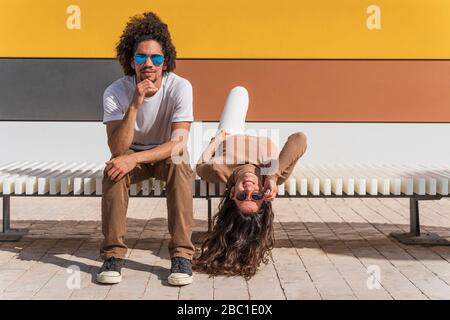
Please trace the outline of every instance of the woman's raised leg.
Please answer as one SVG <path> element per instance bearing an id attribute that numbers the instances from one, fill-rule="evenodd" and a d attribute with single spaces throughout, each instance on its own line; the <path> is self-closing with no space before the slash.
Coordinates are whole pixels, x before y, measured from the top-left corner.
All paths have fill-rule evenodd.
<path id="1" fill-rule="evenodd" d="M 241 86 L 237 86 L 232 89 L 229 94 L 226 100 L 224 108 L 221 116 L 218 131 L 224 130 L 230 134 L 244 134 L 246 116 L 248 108 L 249 101 L 249 97 L 248 92 L 245 88 Z"/>

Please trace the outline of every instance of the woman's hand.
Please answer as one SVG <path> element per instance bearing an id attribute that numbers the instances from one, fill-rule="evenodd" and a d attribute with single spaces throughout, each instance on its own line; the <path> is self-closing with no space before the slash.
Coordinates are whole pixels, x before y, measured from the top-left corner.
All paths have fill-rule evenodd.
<path id="1" fill-rule="evenodd" d="M 278 188 L 276 184 L 276 180 L 268 177 L 268 178 L 265 179 L 263 193 L 264 197 L 263 200 L 268 201 L 273 201 L 275 198 L 277 194 L 278 190 Z"/>
<path id="2" fill-rule="evenodd" d="M 121 180 L 125 175 L 131 171 L 138 165 L 136 157 L 132 154 L 128 155 L 123 155 L 112 159 L 106 162 L 107 167 L 106 168 L 108 176 L 115 182 Z"/>

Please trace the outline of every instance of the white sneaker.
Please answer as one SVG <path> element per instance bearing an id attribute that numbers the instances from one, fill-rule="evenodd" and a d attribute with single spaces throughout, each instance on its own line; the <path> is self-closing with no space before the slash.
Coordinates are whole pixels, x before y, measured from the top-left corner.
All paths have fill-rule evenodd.
<path id="1" fill-rule="evenodd" d="M 185 258 L 181 257 L 172 257 L 171 260 L 171 273 L 168 278 L 169 284 L 177 286 L 187 285 L 193 282 L 192 265 L 191 261 Z"/>
<path id="2" fill-rule="evenodd" d="M 102 266 L 97 274 L 97 282 L 104 284 L 113 284 L 120 283 L 122 279 L 121 270 L 124 261 L 121 259 L 113 257 L 105 260 Z"/>

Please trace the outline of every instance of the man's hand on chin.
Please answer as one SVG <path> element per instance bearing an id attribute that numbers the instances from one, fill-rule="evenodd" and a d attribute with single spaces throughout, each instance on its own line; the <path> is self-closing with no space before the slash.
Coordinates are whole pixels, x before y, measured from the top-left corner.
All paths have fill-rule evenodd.
<path id="1" fill-rule="evenodd" d="M 133 153 L 128 155 L 124 155 L 116 157 L 106 162 L 106 168 L 108 176 L 115 182 L 120 180 L 127 174 L 135 168 L 138 164 L 136 156 Z"/>

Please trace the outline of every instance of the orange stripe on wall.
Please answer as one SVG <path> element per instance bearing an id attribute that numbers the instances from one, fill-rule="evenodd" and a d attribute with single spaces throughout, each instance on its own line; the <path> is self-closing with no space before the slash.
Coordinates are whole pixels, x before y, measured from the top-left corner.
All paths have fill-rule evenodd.
<path id="1" fill-rule="evenodd" d="M 236 85 L 244 86 L 249 90 L 250 102 L 247 120 L 252 121 L 320 121 L 367 122 L 450 122 L 450 61 L 402 61 L 316 60 L 178 60 L 176 73 L 190 80 L 194 89 L 194 116 L 196 121 L 218 121 L 228 92 Z"/>

